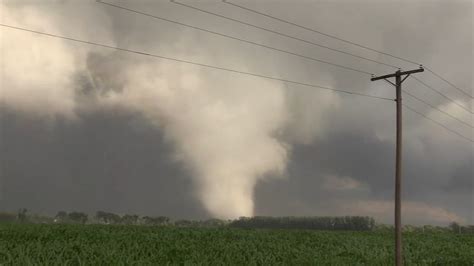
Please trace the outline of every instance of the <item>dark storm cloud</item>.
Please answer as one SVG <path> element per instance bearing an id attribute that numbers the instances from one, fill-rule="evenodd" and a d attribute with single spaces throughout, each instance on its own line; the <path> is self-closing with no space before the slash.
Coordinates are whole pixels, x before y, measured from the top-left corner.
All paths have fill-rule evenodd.
<path id="1" fill-rule="evenodd" d="M 256 189 L 256 214 L 267 215 L 346 215 L 351 214 L 340 208 L 341 202 L 349 203 L 354 201 L 365 200 L 386 202 L 393 200 L 394 190 L 394 147 L 392 141 L 380 141 L 371 133 L 361 134 L 346 132 L 335 132 L 327 139 L 317 141 L 312 145 L 294 147 L 288 170 L 288 177 L 284 180 L 260 183 Z M 455 172 L 445 172 L 442 165 L 433 164 L 435 160 L 428 155 L 424 158 L 409 155 L 415 152 L 408 146 L 405 150 L 404 193 L 404 200 L 408 202 L 424 202 L 432 206 L 437 206 L 454 213 L 465 213 L 469 215 L 472 211 L 474 206 L 472 200 L 473 183 L 472 176 L 472 162 L 467 153 L 465 161 L 451 162 L 460 165 Z M 347 190 L 330 190 L 325 186 L 326 178 L 331 176 L 342 177 L 349 177 L 359 183 L 360 187 Z M 420 213 L 419 216 L 406 217 L 407 221 L 412 222 L 418 221 L 424 214 Z M 378 221 L 391 222 L 385 216 Z M 360 210 L 361 215 L 369 215 Z"/>
<path id="2" fill-rule="evenodd" d="M 156 214 L 195 218 L 209 216 L 195 196 L 195 186 L 186 167 L 172 159 L 175 149 L 172 143 L 163 140 L 162 128 L 154 126 L 140 114 L 121 107 L 100 108 L 100 98 L 111 91 L 122 93 L 125 74 L 141 62 L 148 62 L 148 58 L 126 55 L 116 52 L 107 53 L 88 51 L 85 68 L 74 75 L 76 111 L 80 120 L 75 122 L 60 118 L 53 121 L 6 109 L 1 110 L 2 144 L 2 191 L 0 208 L 11 210 L 23 207 L 42 212 L 54 212 L 60 209 L 94 211 L 100 209 L 124 213 Z M 315 92 L 292 85 L 287 85 L 287 100 L 292 119 L 284 133 L 283 141 L 296 142 L 291 150 L 285 179 L 260 180 L 255 189 L 255 214 L 270 215 L 311 215 L 352 214 L 342 207 L 358 201 L 388 202 L 393 199 L 394 139 L 394 107 L 392 103 L 342 96 L 327 100 L 332 102 L 318 109 L 325 102 L 310 99 L 324 97 L 326 92 Z M 322 29 L 364 44 L 374 44 L 384 50 L 434 66 L 463 87 L 472 88 L 472 37 L 472 10 L 470 1 L 432 1 L 404 2 L 411 8 L 402 8 L 398 2 L 386 1 L 380 4 L 361 1 L 319 1 L 297 3 L 264 1 L 246 4 L 282 17 L 290 17 L 305 25 L 320 25 Z M 385 96 L 393 96 L 393 88 L 384 84 L 369 83 L 368 78 L 305 61 L 126 12 L 99 5 L 97 9 L 107 14 L 111 24 L 111 38 L 118 46 L 165 54 L 174 54 L 232 68 L 306 81 L 338 88 Z M 406 110 L 405 115 L 405 157 L 404 196 L 407 201 L 421 203 L 457 214 L 468 222 L 474 222 L 473 194 L 472 145 Z M 169 4 L 151 4 L 147 1 L 141 1 L 132 6 L 140 10 L 243 37 L 273 44 L 314 56 L 328 56 L 328 51 L 300 44 Z M 311 39 L 322 40 L 303 31 L 262 19 L 221 4 L 199 2 L 200 6 Z M 330 53 L 327 59 L 384 73 L 391 70 Z M 406 87 L 441 107 L 446 103 L 414 82 Z M 462 96 L 431 76 L 423 75 L 427 80 L 460 101 Z M 347 183 L 348 189 L 336 189 L 327 182 Z M 460 128 L 458 124 L 448 124 L 466 135 L 473 130 Z M 298 132 L 312 122 L 318 125 L 305 132 Z M 236 76 L 221 76 L 222 79 L 239 80 Z M 461 118 L 473 121 L 469 115 L 460 114 Z M 354 49 L 338 43 L 341 49 Z M 381 221 L 392 222 L 387 215 Z M 423 111 L 429 110 L 414 102 Z M 87 23 L 95 24 L 93 16 Z M 332 45 L 334 41 L 322 39 Z M 434 223 L 447 222 L 447 218 Z M 207 85 L 217 84 L 212 80 Z"/>
<path id="3" fill-rule="evenodd" d="M 76 210 L 90 212 L 101 210 L 123 213 L 136 213 L 144 215 L 167 215 L 173 217 L 202 217 L 206 214 L 194 197 L 192 184 L 184 169 L 170 157 L 171 146 L 164 142 L 160 131 L 143 120 L 140 116 L 120 110 L 113 110 L 81 114 L 81 121 L 78 125 L 61 119 L 53 124 L 10 112 L 2 112 L 1 122 L 3 131 L 2 158 L 3 162 L 2 177 L 2 194 L 1 209 L 14 210 L 21 207 L 25 207 L 33 211 L 44 212 L 52 214 L 59 210 Z"/>

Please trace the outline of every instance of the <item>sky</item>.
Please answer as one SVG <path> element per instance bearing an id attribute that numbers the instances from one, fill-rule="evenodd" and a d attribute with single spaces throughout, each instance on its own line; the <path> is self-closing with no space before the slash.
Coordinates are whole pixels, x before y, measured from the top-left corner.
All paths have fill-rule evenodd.
<path id="1" fill-rule="evenodd" d="M 179 1 L 197 8 L 297 38 L 293 39 L 167 1 L 127 1 L 105 0 L 99 3 L 94 0 L 3 0 L 0 6 L 2 24 L 165 57 L 159 58 L 55 38 L 0 26 L 1 61 L 0 121 L 0 211 L 14 211 L 24 207 L 33 212 L 53 215 L 59 210 L 93 212 L 100 210 L 122 214 L 163 215 L 178 218 L 203 219 L 213 217 L 228 219 L 254 215 L 299 216 L 356 215 L 372 216 L 380 223 L 392 224 L 393 217 L 395 141 L 395 102 L 349 94 L 168 60 L 171 58 L 324 87 L 394 99 L 394 87 L 384 81 L 370 82 L 370 76 L 294 55 L 301 55 L 342 65 L 378 75 L 392 73 L 394 69 L 361 57 L 408 69 L 418 66 L 241 9 L 218 0 Z M 366 46 L 420 63 L 466 92 L 472 94 L 474 70 L 473 2 L 466 0 L 387 0 L 379 1 L 357 0 L 258 1 L 232 0 L 237 4 Z M 403 223 L 446 225 L 453 221 L 465 224 L 474 224 L 473 143 L 472 118 L 472 99 L 426 70 L 415 76 L 456 102 L 447 99 L 410 78 L 404 82 L 404 90 L 457 118 L 456 120 L 409 96 L 404 95 L 404 103 L 437 123 L 407 109 L 403 110 Z M 293 55 L 254 45 L 249 42 L 289 51 Z M 146 16 L 117 6 L 152 15 Z M 332 49 L 315 46 L 309 43 L 317 43 Z M 233 39 L 208 32 L 230 35 Z M 333 49 L 359 56 L 349 56 Z"/>

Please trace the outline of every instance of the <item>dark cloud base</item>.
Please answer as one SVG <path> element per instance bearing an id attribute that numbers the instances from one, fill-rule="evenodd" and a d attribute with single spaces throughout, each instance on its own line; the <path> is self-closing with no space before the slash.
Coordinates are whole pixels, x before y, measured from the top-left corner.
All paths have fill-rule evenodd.
<path id="1" fill-rule="evenodd" d="M 189 173 L 181 163 L 173 160 L 173 146 L 164 140 L 162 132 L 151 125 L 139 115 L 119 110 L 103 110 L 78 114 L 80 118 L 76 123 L 58 117 L 54 122 L 24 115 L 3 109 L 1 113 L 2 144 L 1 161 L 1 193 L 0 210 L 14 211 L 24 206 L 35 212 L 52 214 L 59 210 L 78 210 L 92 213 L 98 210 L 147 215 L 166 215 L 178 218 L 204 218 L 209 216 L 195 196 L 193 183 Z M 356 200 L 391 200 L 393 195 L 393 162 L 394 152 L 392 143 L 380 141 L 370 134 L 349 133 L 340 131 L 309 145 L 301 145 L 293 147 L 286 177 L 281 179 L 270 178 L 259 183 L 255 189 L 255 215 L 329 215 L 337 213 L 338 205 Z M 437 180 L 437 166 L 429 164 L 430 158 L 419 160 L 408 155 L 407 159 L 417 163 L 406 163 L 405 199 L 429 203 L 443 207 L 455 213 L 469 213 L 472 208 L 471 198 L 473 185 L 470 161 L 458 162 L 457 170 L 444 182 L 427 183 L 427 176 Z M 328 176 L 350 177 L 364 185 L 368 189 L 361 191 L 331 191 L 323 187 L 323 179 Z"/>
<path id="2" fill-rule="evenodd" d="M 37 212 L 52 213 L 59 210 L 79 210 L 89 212 L 104 210 L 122 213 L 134 213 L 152 215 L 168 215 L 174 217 L 204 217 L 206 213 L 194 197 L 192 184 L 188 174 L 178 162 L 173 161 L 170 144 L 164 142 L 161 132 L 152 127 L 139 116 L 124 112 L 117 111 L 111 112 L 103 111 L 79 115 L 81 120 L 77 123 L 59 119 L 54 122 L 47 122 L 4 110 L 1 117 L 2 135 L 2 151 L 0 155 L 2 162 L 2 193 L 0 209 L 5 210 L 15 210 L 23 206 Z"/>

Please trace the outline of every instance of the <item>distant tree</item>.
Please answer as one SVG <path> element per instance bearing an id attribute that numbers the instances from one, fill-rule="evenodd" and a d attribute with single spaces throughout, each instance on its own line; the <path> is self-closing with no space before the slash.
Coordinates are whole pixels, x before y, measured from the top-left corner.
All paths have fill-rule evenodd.
<path id="1" fill-rule="evenodd" d="M 70 221 L 78 223 L 84 224 L 86 223 L 88 219 L 88 215 L 84 213 L 80 212 L 72 212 L 67 215 Z"/>
<path id="2" fill-rule="evenodd" d="M 152 217 L 147 216 L 143 216 L 141 220 L 142 220 L 143 224 L 148 225 L 152 225 Z"/>
<path id="3" fill-rule="evenodd" d="M 54 220 L 54 218 L 47 216 L 39 214 L 32 214 L 28 216 L 28 222 L 30 223 L 34 223 L 39 224 L 37 223 L 44 224 L 48 224 L 53 222 Z"/>
<path id="4" fill-rule="evenodd" d="M 184 219 L 180 219 L 182 220 L 178 220 L 173 223 L 177 226 L 182 226 L 184 227 L 193 225 L 192 224 L 192 222 L 188 220 Z"/>
<path id="5" fill-rule="evenodd" d="M 456 222 L 451 222 L 449 226 L 454 233 L 461 233 L 461 226 Z"/>
<path id="6" fill-rule="evenodd" d="M 138 215 L 127 215 L 129 214 L 125 215 L 121 218 L 121 223 L 123 224 L 130 225 L 137 224 L 139 217 Z"/>
<path id="7" fill-rule="evenodd" d="M 26 222 L 27 220 L 27 214 L 28 210 L 25 208 L 21 208 L 18 212 L 18 213 L 17 217 L 20 222 Z"/>
<path id="8" fill-rule="evenodd" d="M 169 223 L 170 222 L 170 218 L 165 216 L 161 216 L 155 217 L 146 216 L 142 218 L 144 224 L 149 225 L 165 225 Z"/>
<path id="9" fill-rule="evenodd" d="M 106 219 L 107 213 L 102 211 L 97 211 L 95 217 L 99 222 L 102 222 L 107 223 L 107 217 Z"/>
<path id="10" fill-rule="evenodd" d="M 120 223 L 121 219 L 121 218 L 119 215 L 112 213 L 102 211 L 98 211 L 96 214 L 96 217 L 99 222 L 102 222 L 106 224 L 116 224 Z"/>
<path id="11" fill-rule="evenodd" d="M 54 218 L 54 222 L 62 223 L 67 221 L 68 217 L 68 216 L 67 212 L 63 211 L 59 211 Z"/>
<path id="12" fill-rule="evenodd" d="M 347 230 L 362 231 L 373 230 L 375 226 L 375 222 L 373 218 L 368 217 L 356 216 L 334 217 L 270 217 L 256 216 L 251 218 L 243 217 L 233 221 L 229 224 L 231 227 L 250 228 L 269 228 L 292 229 L 302 229 L 325 230 Z"/>
<path id="13" fill-rule="evenodd" d="M 202 225 L 206 227 L 221 227 L 226 225 L 226 222 L 222 220 L 218 219 L 209 219 L 202 222 Z"/>
<path id="14" fill-rule="evenodd" d="M 159 225 L 164 225 L 169 223 L 170 222 L 170 218 L 165 216 L 157 216 L 159 217 L 155 217 L 155 222 Z"/>

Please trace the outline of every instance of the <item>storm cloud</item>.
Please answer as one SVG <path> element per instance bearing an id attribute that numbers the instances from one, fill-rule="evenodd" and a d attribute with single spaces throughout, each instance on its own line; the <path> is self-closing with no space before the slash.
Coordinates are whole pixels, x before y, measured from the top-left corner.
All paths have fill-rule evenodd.
<path id="1" fill-rule="evenodd" d="M 0 209 L 9 210 L 25 207 L 38 212 L 53 213 L 59 210 L 108 211 L 123 213 L 156 214 L 190 218 L 220 217 L 233 218 L 243 215 L 368 215 L 390 224 L 392 212 L 394 157 L 394 105 L 390 103 L 273 81 L 94 47 L 3 28 L 1 32 L 2 53 L 1 146 L 1 180 Z M 2 23 L 116 46 L 265 75 L 393 98 L 393 88 L 383 83 L 370 83 L 368 77 L 143 16 L 91 1 L 7 1 L 2 6 Z M 317 25 L 321 30 L 424 63 L 438 70 L 460 87 L 470 91 L 473 84 L 473 37 L 472 2 L 465 1 L 410 1 L 410 10 L 389 0 L 376 3 L 369 1 L 277 1 L 241 2 L 247 6 L 308 25 Z M 474 222 L 473 163 L 472 144 L 420 116 L 405 110 L 404 222 L 446 224 L 454 219 L 465 224 Z M 112 1 L 117 4 L 171 19 L 294 51 L 377 73 L 392 71 L 381 66 L 320 49 L 165 2 L 151 4 L 147 1 Z M 216 1 L 195 1 L 189 4 L 257 24 L 405 67 L 413 66 L 242 11 Z M 416 83 L 407 80 L 406 89 L 464 121 L 472 122 L 472 115 Z M 406 103 L 467 137 L 473 137 L 473 130 L 407 97 Z M 466 106 L 473 103 L 428 72 L 421 78 Z"/>

